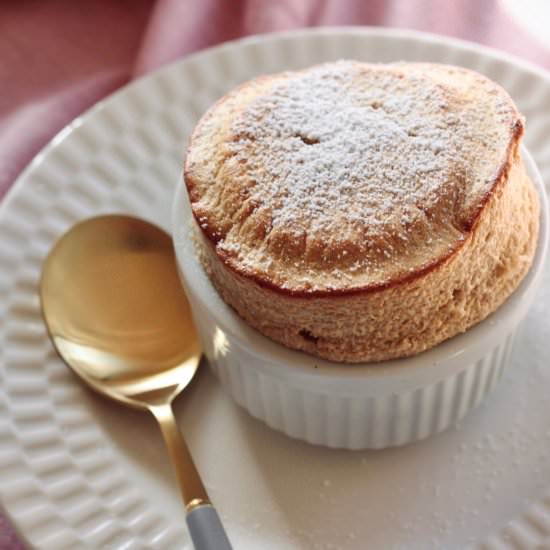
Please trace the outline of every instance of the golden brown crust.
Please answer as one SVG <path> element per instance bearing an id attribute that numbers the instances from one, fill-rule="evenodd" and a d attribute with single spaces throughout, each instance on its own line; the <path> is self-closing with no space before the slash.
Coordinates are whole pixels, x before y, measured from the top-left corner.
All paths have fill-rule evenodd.
<path id="1" fill-rule="evenodd" d="M 511 99 L 501 88 L 476 73 L 458 68 L 426 64 L 369 65 L 348 62 L 312 68 L 308 71 L 263 77 L 245 84 L 220 100 L 200 121 L 190 142 L 184 173 L 197 230 L 199 256 L 218 293 L 250 324 L 279 343 L 335 361 L 368 362 L 416 354 L 470 327 L 494 311 L 518 285 L 531 264 L 538 234 L 538 199 L 518 154 L 524 124 Z M 317 103 L 307 113 L 310 93 L 318 93 Z M 332 115 L 331 100 L 343 114 Z"/>

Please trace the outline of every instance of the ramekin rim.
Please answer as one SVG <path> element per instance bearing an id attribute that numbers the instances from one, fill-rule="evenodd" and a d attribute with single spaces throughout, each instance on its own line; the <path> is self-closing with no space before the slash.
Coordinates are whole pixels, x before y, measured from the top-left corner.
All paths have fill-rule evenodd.
<path id="1" fill-rule="evenodd" d="M 190 209 L 185 188 L 180 182 L 177 188 L 172 213 L 172 232 L 178 266 L 185 282 L 184 286 L 193 304 L 198 305 L 212 317 L 223 332 L 246 347 L 247 353 L 261 360 L 258 364 L 261 371 L 283 378 L 286 374 L 302 379 L 303 383 L 347 379 L 351 381 L 368 380 L 370 384 L 377 380 L 389 381 L 394 378 L 405 378 L 409 380 L 417 378 L 442 379 L 462 369 L 483 356 L 488 349 L 487 342 L 503 338 L 513 331 L 528 309 L 541 277 L 549 241 L 549 213 L 548 200 L 541 175 L 534 161 L 526 148 L 522 144 L 522 158 L 540 197 L 540 227 L 536 251 L 531 268 L 518 287 L 502 305 L 488 317 L 465 332 L 415 356 L 372 363 L 356 364 L 332 362 L 284 346 L 269 339 L 247 324 L 217 294 L 194 253 L 191 262 L 208 291 L 208 295 L 200 291 L 201 281 L 196 281 L 186 254 L 184 262 L 185 247 L 194 246 L 184 240 L 188 238 Z"/>

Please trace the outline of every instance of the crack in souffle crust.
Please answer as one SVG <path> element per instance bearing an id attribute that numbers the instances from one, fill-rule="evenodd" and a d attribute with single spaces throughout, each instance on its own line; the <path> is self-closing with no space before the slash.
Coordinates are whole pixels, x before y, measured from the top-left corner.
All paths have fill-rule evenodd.
<path id="1" fill-rule="evenodd" d="M 231 270 L 273 290 L 294 295 L 326 295 L 381 289 L 425 274 L 458 250 L 473 229 L 485 203 L 501 178 L 523 132 L 523 121 L 508 95 L 500 87 L 475 72 L 454 67 L 430 64 L 407 64 L 375 65 L 344 61 L 255 79 L 228 93 L 206 113 L 193 133 L 185 164 L 185 178 L 194 214 L 205 235 L 215 246 L 218 257 Z"/>

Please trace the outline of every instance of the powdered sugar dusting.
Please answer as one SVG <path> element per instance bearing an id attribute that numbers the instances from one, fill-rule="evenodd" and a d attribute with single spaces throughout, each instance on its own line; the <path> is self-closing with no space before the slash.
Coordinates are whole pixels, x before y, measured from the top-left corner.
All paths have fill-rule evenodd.
<path id="1" fill-rule="evenodd" d="M 461 138 L 454 130 L 458 121 L 456 114 L 448 115 L 445 124 L 437 127 L 422 109 L 423 105 L 437 103 L 439 108 L 445 109 L 447 104 L 442 92 L 435 98 L 433 89 L 426 90 L 424 82 L 409 79 L 405 84 L 393 73 L 381 73 L 365 85 L 357 86 L 357 73 L 345 62 L 311 71 L 274 87 L 267 98 L 262 96 L 252 103 L 233 127 L 234 134 L 241 136 L 232 146 L 258 180 L 257 197 L 264 203 L 273 206 L 273 226 L 306 223 L 309 230 L 331 231 L 340 221 L 338 214 L 344 214 L 351 225 L 359 224 L 369 232 L 376 231 L 376 226 L 396 220 L 405 223 L 419 214 L 411 205 L 431 203 L 436 199 L 438 190 L 446 181 L 450 164 L 456 156 L 456 147 L 451 146 Z M 388 92 L 397 92 L 399 96 L 387 98 Z M 254 149 L 254 155 L 247 155 L 249 147 Z"/>
<path id="2" fill-rule="evenodd" d="M 492 183 L 493 171 L 504 152 L 510 135 L 497 124 L 510 116 L 510 102 L 468 101 L 445 81 L 444 71 L 431 81 L 417 65 L 369 66 L 351 62 L 340 62 L 321 66 L 299 73 L 288 73 L 240 110 L 231 123 L 226 158 L 238 168 L 238 177 L 248 183 L 246 200 L 252 213 L 267 224 L 265 240 L 246 246 L 239 221 L 218 242 L 219 249 L 234 257 L 245 267 L 248 263 L 269 272 L 274 256 L 295 268 L 294 282 L 310 278 L 298 265 L 323 265 L 334 284 L 359 272 L 372 272 L 412 254 L 420 264 L 426 258 L 417 252 L 422 245 L 432 255 L 452 248 L 463 236 L 463 220 Z"/>

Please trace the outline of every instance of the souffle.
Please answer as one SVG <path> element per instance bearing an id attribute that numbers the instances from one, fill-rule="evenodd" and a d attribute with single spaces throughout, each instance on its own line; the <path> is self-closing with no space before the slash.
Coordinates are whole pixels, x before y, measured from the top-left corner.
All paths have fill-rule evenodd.
<path id="1" fill-rule="evenodd" d="M 190 140 L 183 174 L 196 224 L 197 248 L 201 263 L 223 300 L 256 330 L 282 344 L 332 361 L 362 363 L 408 356 L 422 352 L 480 322 L 503 303 L 525 276 L 533 259 L 538 233 L 539 207 L 537 193 L 522 164 L 520 143 L 524 130 L 523 119 L 506 91 L 480 74 L 457 67 L 419 63 L 376 64 L 342 61 L 258 78 L 241 85 L 219 100 L 200 120 Z"/>

